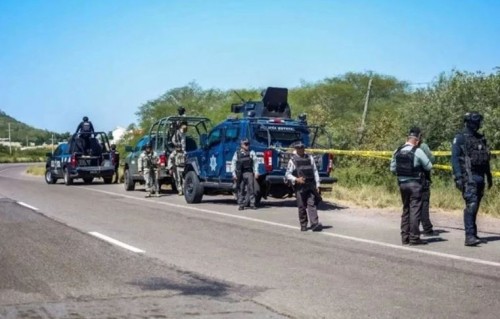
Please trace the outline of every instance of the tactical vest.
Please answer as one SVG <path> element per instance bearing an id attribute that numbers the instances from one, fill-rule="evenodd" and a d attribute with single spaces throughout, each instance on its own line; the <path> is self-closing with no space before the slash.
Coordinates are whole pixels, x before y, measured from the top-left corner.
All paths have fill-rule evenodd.
<path id="1" fill-rule="evenodd" d="M 419 146 L 413 146 L 411 150 L 404 150 L 402 149 L 408 145 L 403 145 L 398 148 L 395 155 L 396 165 L 396 172 L 397 176 L 412 177 L 419 177 L 422 171 L 421 167 L 415 167 L 414 164 L 415 157 L 415 153 L 418 147 Z"/>
<path id="2" fill-rule="evenodd" d="M 84 133 L 89 133 L 91 132 L 90 123 L 88 122 L 83 122 L 82 129 L 81 131 Z"/>
<path id="3" fill-rule="evenodd" d="M 244 173 L 249 172 L 253 172 L 253 161 L 251 157 L 250 156 L 250 152 L 246 152 L 244 153 L 240 151 L 238 151 L 237 156 L 237 171 Z"/>
<path id="4" fill-rule="evenodd" d="M 490 157 L 490 153 L 486 143 L 486 140 L 483 135 L 476 135 L 472 134 L 464 133 L 465 141 L 465 147 L 467 154 L 470 158 L 471 164 L 471 169 L 474 171 L 483 171 L 489 163 Z"/>
<path id="5" fill-rule="evenodd" d="M 315 179 L 314 168 L 311 162 L 310 156 L 305 154 L 305 158 L 295 154 L 292 158 L 293 161 L 296 169 L 296 173 L 295 176 L 298 177 L 302 177 L 304 178 L 306 183 L 311 183 L 315 182 Z"/>
<path id="6" fill-rule="evenodd" d="M 181 149 L 182 147 L 182 136 L 180 132 L 178 131 L 176 131 L 173 138 L 173 143 L 175 148 L 177 149 Z"/>
<path id="7" fill-rule="evenodd" d="M 156 167 L 156 163 L 155 163 L 153 155 L 151 154 L 147 155 L 147 153 L 143 159 L 143 167 L 145 167 L 147 169 L 152 169 Z"/>

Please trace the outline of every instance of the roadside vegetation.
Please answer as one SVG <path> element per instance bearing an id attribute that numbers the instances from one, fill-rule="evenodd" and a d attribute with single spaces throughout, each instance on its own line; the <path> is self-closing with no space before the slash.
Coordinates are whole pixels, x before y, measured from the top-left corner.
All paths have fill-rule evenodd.
<path id="1" fill-rule="evenodd" d="M 309 123 L 322 125 L 333 138 L 333 149 L 353 150 L 392 151 L 405 141 L 406 134 L 411 126 L 420 126 L 431 149 L 449 151 L 454 136 L 463 126 L 463 115 L 470 110 L 480 111 L 485 117 L 483 129 L 492 150 L 500 150 L 500 69 L 491 74 L 465 72 L 454 70 L 438 76 L 433 83 L 416 86 L 391 76 L 371 73 L 348 73 L 312 83 L 304 82 L 299 87 L 290 89 L 289 96 L 293 117 L 307 112 Z M 334 174 L 339 180 L 331 196 L 335 199 L 349 201 L 365 207 L 400 207 L 400 199 L 395 177 L 388 170 L 389 163 L 388 159 L 347 156 L 336 156 Z M 177 108 L 176 99 L 187 108 L 187 114 L 207 116 L 216 124 L 230 115 L 230 104 L 242 102 L 233 90 L 203 89 L 194 82 L 185 86 L 169 90 L 159 97 L 140 106 L 137 112 L 139 124 L 119 148 L 123 151 L 124 144 L 133 145 L 143 132 L 147 132 L 151 124 L 159 118 L 170 114 L 175 115 Z M 460 193 L 455 189 L 451 172 L 446 170 L 434 170 L 430 209 L 440 208 L 450 210 L 461 209 L 463 205 Z M 495 186 L 487 192 L 480 212 L 498 216 L 500 212 L 499 180 L 495 177 Z M 260 99 L 261 87 L 234 90 L 245 100 Z M 371 84 L 365 125 L 361 126 L 367 90 L 371 78 Z M 491 163 L 493 170 L 500 171 L 500 163 L 494 156 Z M 438 164 L 450 165 L 450 157 L 438 157 Z"/>

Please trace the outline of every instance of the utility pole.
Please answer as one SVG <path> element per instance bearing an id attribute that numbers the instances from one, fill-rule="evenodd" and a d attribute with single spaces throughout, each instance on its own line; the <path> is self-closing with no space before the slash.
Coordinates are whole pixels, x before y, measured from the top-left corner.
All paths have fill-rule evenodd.
<path id="1" fill-rule="evenodd" d="M 8 125 L 9 139 L 9 151 L 10 155 L 12 154 L 11 139 L 11 124 L 9 121 Z"/>
<path id="2" fill-rule="evenodd" d="M 360 144 L 364 136 L 365 124 L 367 113 L 370 96 L 371 89 L 372 83 L 372 78 L 371 76 L 368 83 L 368 87 L 365 99 L 364 108 L 362 116 L 361 126 L 359 131 L 358 144 Z"/>
<path id="3" fill-rule="evenodd" d="M 52 132 L 52 139 L 51 137 L 52 144 L 51 142 L 52 151 L 52 155 L 54 152 L 54 135 Z"/>

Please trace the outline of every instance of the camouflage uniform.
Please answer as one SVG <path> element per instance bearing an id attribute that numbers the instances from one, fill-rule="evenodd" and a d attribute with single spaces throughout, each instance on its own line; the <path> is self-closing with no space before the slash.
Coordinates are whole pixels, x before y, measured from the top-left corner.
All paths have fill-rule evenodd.
<path id="1" fill-rule="evenodd" d="M 149 152 L 144 151 L 139 157 L 138 166 L 138 171 L 144 176 L 146 190 L 149 194 L 146 196 L 149 197 L 155 193 L 159 197 L 159 188 L 157 176 L 158 170 L 158 158 L 153 152 Z"/>

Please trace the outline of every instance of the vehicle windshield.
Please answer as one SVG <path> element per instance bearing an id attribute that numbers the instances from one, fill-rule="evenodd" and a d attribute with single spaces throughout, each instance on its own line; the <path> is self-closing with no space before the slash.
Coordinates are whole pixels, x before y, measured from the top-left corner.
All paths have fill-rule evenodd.
<path id="1" fill-rule="evenodd" d="M 298 142 L 301 141 L 308 146 L 309 142 L 309 130 L 305 127 L 300 128 L 295 126 L 277 125 L 260 125 L 258 124 L 253 126 L 253 139 L 259 143 L 264 144 L 267 146 L 280 147 L 289 147 Z"/>

